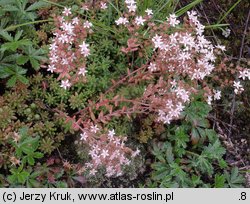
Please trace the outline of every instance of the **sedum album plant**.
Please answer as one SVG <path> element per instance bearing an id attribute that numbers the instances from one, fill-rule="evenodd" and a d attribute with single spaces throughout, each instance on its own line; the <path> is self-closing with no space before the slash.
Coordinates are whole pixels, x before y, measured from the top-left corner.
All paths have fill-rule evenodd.
<path id="1" fill-rule="evenodd" d="M 221 91 L 208 86 L 207 80 L 213 78 L 213 71 L 217 70 L 217 63 L 220 67 L 223 63 L 217 62 L 217 56 L 226 50 L 222 45 L 214 45 L 203 35 L 205 27 L 199 22 L 196 11 L 187 12 L 187 16 L 183 18 L 182 24 L 175 14 L 169 15 L 165 21 L 158 21 L 153 18 L 154 11 L 148 7 L 144 12 L 138 11 L 136 0 L 124 0 L 125 9 L 123 13 L 118 10 L 119 15 L 110 28 L 95 20 L 95 16 L 88 16 L 90 5 L 84 4 L 80 12 L 83 16 L 75 16 L 70 8 L 65 8 L 61 16 L 54 17 L 56 27 L 50 48 L 48 71 L 57 74 L 62 88 L 66 90 L 73 89 L 76 84 L 88 83 L 88 60 L 95 57 L 92 53 L 92 47 L 94 43 L 91 36 L 102 29 L 110 31 L 109 38 L 113 39 L 115 44 L 119 44 L 120 50 L 117 54 L 122 55 L 127 59 L 126 70 L 119 76 L 110 76 L 111 85 L 107 90 L 101 93 L 99 97 L 93 97 L 85 108 L 70 116 L 65 113 L 59 112 L 71 124 L 73 129 L 81 132 L 79 142 L 89 146 L 89 153 L 91 160 L 85 164 L 84 171 L 94 176 L 103 166 L 108 177 L 115 177 L 123 174 L 123 167 L 131 164 L 136 156 L 140 153 L 139 149 L 133 150 L 125 145 L 127 137 L 118 135 L 115 130 L 108 125 L 113 118 L 125 116 L 131 118 L 139 115 L 144 117 L 151 116 L 156 123 L 168 124 L 181 118 L 186 105 L 190 103 L 195 95 L 202 95 L 204 100 L 209 104 L 221 98 Z M 122 93 L 124 87 L 131 90 L 135 87 L 140 87 L 142 91 L 128 95 Z M 250 78 L 249 70 L 239 68 L 241 79 Z M 243 90 L 239 80 L 235 80 L 234 85 L 236 95 Z M 97 1 L 98 9 L 104 10 L 108 8 L 108 3 L 104 1 Z"/>

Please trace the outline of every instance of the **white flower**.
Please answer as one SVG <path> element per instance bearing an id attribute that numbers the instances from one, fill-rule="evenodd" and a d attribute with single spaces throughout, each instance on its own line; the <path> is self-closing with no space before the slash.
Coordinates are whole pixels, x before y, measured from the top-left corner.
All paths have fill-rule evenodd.
<path id="1" fill-rule="evenodd" d="M 72 24 L 74 25 L 78 25 L 79 23 L 79 19 L 80 18 L 76 17 L 72 19 Z"/>
<path id="2" fill-rule="evenodd" d="M 69 63 L 67 59 L 62 59 L 62 60 L 61 64 L 64 65 L 68 65 Z"/>
<path id="3" fill-rule="evenodd" d="M 101 155 L 104 159 L 108 156 L 109 156 L 108 150 L 103 150 Z"/>
<path id="4" fill-rule="evenodd" d="M 84 66 L 82 69 L 81 67 L 78 73 L 80 75 L 85 76 L 87 72 L 87 70 L 85 68 Z"/>
<path id="5" fill-rule="evenodd" d="M 127 7 L 130 13 L 131 12 L 135 12 L 137 8 L 138 7 L 134 4 L 129 4 L 131 5 L 127 5 Z"/>
<path id="6" fill-rule="evenodd" d="M 136 4 L 135 0 L 125 0 L 125 3 L 128 4 Z"/>
<path id="7" fill-rule="evenodd" d="M 175 88 L 177 85 L 177 83 L 175 79 L 169 83 L 173 86 L 170 88 Z"/>
<path id="8" fill-rule="evenodd" d="M 180 23 L 180 22 L 181 21 L 177 20 L 177 16 L 174 14 L 170 14 L 169 19 L 168 17 L 169 24 L 173 27 L 174 27 Z"/>
<path id="9" fill-rule="evenodd" d="M 172 119 L 172 117 L 168 115 L 166 115 L 163 119 L 163 123 L 166 124 L 170 124 L 170 123 Z"/>
<path id="10" fill-rule="evenodd" d="M 115 171 L 113 167 L 112 166 L 108 166 L 106 169 L 106 176 L 109 177 L 113 176 L 115 173 Z"/>
<path id="11" fill-rule="evenodd" d="M 85 28 L 91 28 L 93 25 L 91 22 L 87 21 L 86 22 L 85 21 L 83 25 L 84 27 Z"/>
<path id="12" fill-rule="evenodd" d="M 116 146 L 120 145 L 120 139 L 119 138 L 115 138 L 114 143 Z"/>
<path id="13" fill-rule="evenodd" d="M 239 78 L 242 78 L 244 81 L 246 78 L 250 79 L 250 71 L 246 69 L 244 70 L 239 72 Z"/>
<path id="14" fill-rule="evenodd" d="M 152 9 L 146 9 L 145 11 L 149 17 L 150 16 L 154 14 L 153 13 Z"/>
<path id="15" fill-rule="evenodd" d="M 90 131 L 94 133 L 97 133 L 99 131 L 99 127 L 98 129 L 97 125 L 93 126 L 91 126 L 91 130 Z"/>
<path id="16" fill-rule="evenodd" d="M 195 42 L 193 37 L 191 36 L 192 35 L 187 33 L 181 38 L 180 43 L 184 44 L 185 48 L 185 50 L 189 50 L 190 47 L 190 49 L 195 46 Z"/>
<path id="17" fill-rule="evenodd" d="M 96 155 L 96 151 L 92 150 L 91 151 L 90 150 L 88 154 L 93 158 L 94 158 L 98 155 Z"/>
<path id="18" fill-rule="evenodd" d="M 150 72 L 153 72 L 157 70 L 156 64 L 154 63 L 150 63 L 149 67 L 148 68 Z"/>
<path id="19" fill-rule="evenodd" d="M 224 31 L 223 29 L 222 35 L 227 38 L 228 38 L 231 32 L 232 31 L 228 28 L 227 27 Z"/>
<path id="20" fill-rule="evenodd" d="M 71 12 L 71 8 L 66 8 L 65 6 L 63 13 L 65 16 L 68 16 L 72 14 Z"/>
<path id="21" fill-rule="evenodd" d="M 159 48 L 163 48 L 164 46 L 164 44 L 162 40 L 162 36 L 160 36 L 156 34 L 153 38 L 152 40 L 154 44 L 155 49 Z"/>
<path id="22" fill-rule="evenodd" d="M 83 5 L 82 8 L 84 11 L 89 11 L 89 9 L 87 5 Z"/>
<path id="23" fill-rule="evenodd" d="M 58 56 L 54 55 L 50 57 L 50 61 L 53 63 L 57 63 L 58 61 Z"/>
<path id="24" fill-rule="evenodd" d="M 54 71 L 55 70 L 56 70 L 55 66 L 53 65 L 48 65 L 48 72 L 49 70 L 52 74 Z"/>
<path id="25" fill-rule="evenodd" d="M 216 100 L 220 100 L 221 98 L 221 91 L 217 90 L 214 90 L 214 99 Z"/>
<path id="26" fill-rule="evenodd" d="M 58 37 L 59 42 L 64 43 L 68 42 L 69 39 L 67 35 L 65 34 L 61 34 L 59 38 Z"/>
<path id="27" fill-rule="evenodd" d="M 173 101 L 170 99 L 168 99 L 166 103 L 166 107 L 172 109 L 173 105 Z"/>
<path id="28" fill-rule="evenodd" d="M 179 57 L 180 60 L 183 61 L 190 59 L 191 59 L 190 55 L 191 57 L 191 54 L 187 52 L 180 52 Z"/>
<path id="29" fill-rule="evenodd" d="M 213 97 L 209 95 L 207 99 L 208 106 L 209 105 L 211 105 L 213 100 L 212 98 Z"/>
<path id="30" fill-rule="evenodd" d="M 119 19 L 114 22 L 118 25 L 122 25 L 120 24 L 124 25 L 128 23 L 130 21 L 126 20 L 128 19 L 124 17 L 120 17 Z"/>
<path id="31" fill-rule="evenodd" d="M 66 80 L 62 80 L 60 87 L 64 88 L 65 90 L 71 86 L 71 84 L 68 79 Z"/>
<path id="32" fill-rule="evenodd" d="M 88 44 L 83 41 L 82 45 L 79 45 L 79 46 L 81 49 L 81 54 L 82 54 L 86 57 L 90 55 L 90 51 L 88 47 L 89 47 L 89 44 Z"/>
<path id="33" fill-rule="evenodd" d="M 97 153 L 101 150 L 99 146 L 100 145 L 94 145 L 92 150 L 96 153 Z"/>
<path id="34" fill-rule="evenodd" d="M 185 102 L 189 101 L 189 92 L 184 89 L 183 89 L 179 87 L 175 90 L 175 91 L 178 98 L 180 98 Z"/>
<path id="35" fill-rule="evenodd" d="M 108 132 L 109 140 L 112 141 L 114 137 L 115 133 L 114 128 L 113 130 L 109 130 Z"/>
<path id="36" fill-rule="evenodd" d="M 220 49 L 222 51 L 226 51 L 226 50 L 225 46 L 221 45 L 217 45 L 216 48 Z"/>
<path id="37" fill-rule="evenodd" d="M 186 107 L 184 106 L 182 106 L 184 105 L 180 102 L 176 105 L 176 109 L 181 112 L 182 111 L 184 111 L 182 110 Z"/>
<path id="38" fill-rule="evenodd" d="M 51 43 L 49 49 L 52 51 L 57 51 L 55 50 L 59 47 L 55 44 L 57 43 L 53 43 L 52 45 Z"/>
<path id="39" fill-rule="evenodd" d="M 140 16 L 138 17 L 136 17 L 135 20 L 136 25 L 144 25 L 144 23 L 146 20 L 142 18 L 144 17 Z"/>
<path id="40" fill-rule="evenodd" d="M 80 140 L 82 140 L 86 141 L 88 137 L 89 136 L 85 133 L 87 132 L 84 132 L 79 135 L 81 136 Z"/>
<path id="41" fill-rule="evenodd" d="M 235 80 L 233 86 L 237 89 L 238 89 L 242 88 L 242 84 L 241 86 L 240 81 L 236 82 Z"/>
<path id="42" fill-rule="evenodd" d="M 92 174 L 93 176 L 98 172 L 94 169 L 90 170 L 89 174 L 90 173 L 91 176 Z"/>
<path id="43" fill-rule="evenodd" d="M 236 82 L 235 80 L 233 85 L 235 89 L 234 88 L 234 93 L 237 94 L 239 94 L 243 92 L 244 90 L 243 86 L 240 84 L 240 81 Z"/>
<path id="44" fill-rule="evenodd" d="M 61 27 L 64 31 L 66 31 L 68 35 L 73 35 L 74 33 L 73 32 L 74 26 L 70 23 L 68 23 L 64 22 Z"/>
<path id="45" fill-rule="evenodd" d="M 140 154 L 141 151 L 137 148 L 136 151 L 134 151 L 131 156 L 131 157 L 135 157 Z"/>
<path id="46" fill-rule="evenodd" d="M 106 3 L 102 2 L 101 3 L 101 9 L 102 9 L 104 10 L 108 8 Z"/>
<path id="47" fill-rule="evenodd" d="M 174 117 L 178 118 L 180 114 L 180 111 L 177 109 L 172 109 L 172 111 L 171 109 L 169 113 L 170 117 Z"/>
<path id="48" fill-rule="evenodd" d="M 85 163 L 85 166 L 88 168 L 92 168 L 93 166 L 93 164 L 92 164 L 88 162 L 89 163 Z"/>

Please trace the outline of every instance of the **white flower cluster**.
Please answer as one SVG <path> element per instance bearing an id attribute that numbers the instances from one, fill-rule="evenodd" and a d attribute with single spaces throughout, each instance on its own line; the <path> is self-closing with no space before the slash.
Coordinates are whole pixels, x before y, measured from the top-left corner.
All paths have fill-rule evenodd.
<path id="1" fill-rule="evenodd" d="M 125 2 L 130 13 L 131 12 L 136 12 L 137 7 L 136 2 L 135 0 L 125 0 Z"/>
<path id="2" fill-rule="evenodd" d="M 106 177 L 115 177 L 119 176 L 123 174 L 122 170 L 122 166 L 131 164 L 131 160 L 127 158 L 128 153 L 127 155 L 125 143 L 127 139 L 126 137 L 120 137 L 116 136 L 115 130 L 109 130 L 107 134 L 103 134 L 100 136 L 101 140 L 96 140 L 93 144 L 93 134 L 95 135 L 100 134 L 100 130 L 96 125 L 90 127 L 90 131 L 86 129 L 81 133 L 80 141 L 86 142 L 90 145 L 90 149 L 89 154 L 92 159 L 90 162 L 85 164 L 85 168 L 89 170 L 90 175 L 94 176 L 97 172 L 99 167 L 101 166 L 106 168 Z M 130 153 L 131 159 L 139 155 L 140 151 L 138 148 L 137 150 Z"/>
<path id="3" fill-rule="evenodd" d="M 179 30 L 177 30 L 173 33 L 169 35 L 165 34 L 155 34 L 152 39 L 154 49 L 158 54 L 157 58 L 148 66 L 149 72 L 155 72 L 160 70 L 164 70 L 178 76 L 187 77 L 187 76 L 193 81 L 201 81 L 213 71 L 215 67 L 214 63 L 216 58 L 214 53 L 216 48 L 224 51 L 226 47 L 219 45 L 213 46 L 211 42 L 206 39 L 203 34 L 205 28 L 198 20 L 196 11 L 192 11 L 188 12 L 189 22 L 195 33 Z M 172 86 L 172 92 L 176 95 L 171 95 L 172 99 L 167 100 L 166 107 L 160 107 L 158 114 L 158 121 L 168 124 L 173 120 L 178 119 L 180 116 L 185 104 L 189 102 L 191 93 L 188 89 L 183 86 L 176 85 L 176 81 L 174 86 Z M 211 104 L 212 100 L 220 100 L 221 96 L 221 90 L 214 90 L 213 96 L 208 96 L 207 102 Z M 168 19 L 170 26 L 175 27 L 180 23 L 175 14 L 171 14 Z M 241 77 L 246 78 L 248 71 L 242 72 Z M 166 65 L 168 65 L 168 69 L 166 69 Z"/>
<path id="4" fill-rule="evenodd" d="M 78 77 L 84 77 L 87 72 L 84 60 L 80 61 L 79 59 L 83 57 L 87 58 L 90 54 L 89 44 L 85 42 L 85 37 L 84 32 L 86 33 L 91 30 L 92 26 L 93 26 L 91 22 L 85 21 L 81 24 L 82 21 L 77 17 L 71 19 L 72 15 L 70 8 L 65 8 L 63 12 L 63 16 L 57 18 L 58 26 L 54 33 L 54 37 L 51 44 L 49 48 L 50 52 L 49 53 L 49 57 L 50 63 L 47 70 L 52 73 L 59 73 L 59 79 L 61 79 L 61 87 L 66 90 L 73 84 L 71 80 L 73 73 L 75 74 L 74 79 L 75 81 L 78 80 Z M 68 74 L 72 72 L 72 75 Z"/>

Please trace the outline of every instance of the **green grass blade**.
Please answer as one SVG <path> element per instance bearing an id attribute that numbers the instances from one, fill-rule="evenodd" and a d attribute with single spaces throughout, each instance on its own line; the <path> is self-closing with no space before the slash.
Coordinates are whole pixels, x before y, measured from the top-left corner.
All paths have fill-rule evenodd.
<path id="1" fill-rule="evenodd" d="M 238 0 L 226 13 L 222 16 L 222 19 L 221 17 L 217 23 L 218 24 L 222 22 L 230 13 L 241 1 L 242 0 Z"/>
<path id="2" fill-rule="evenodd" d="M 223 27 L 226 27 L 230 25 L 231 24 L 215 24 L 213 25 L 208 25 L 204 27 L 207 29 L 215 29 Z"/>
<path id="3" fill-rule="evenodd" d="M 168 7 L 169 9 L 169 5 L 175 0 L 168 0 L 154 13 L 156 14 L 162 11 L 164 8 Z"/>
<path id="4" fill-rule="evenodd" d="M 116 10 L 119 15 L 121 15 L 121 13 L 117 7 L 110 1 L 107 2 Z"/>
<path id="5" fill-rule="evenodd" d="M 40 0 L 46 3 L 48 3 L 62 8 L 66 7 L 62 5 L 48 0 Z"/>
<path id="6" fill-rule="evenodd" d="M 187 11 L 191 9 L 195 6 L 203 1 L 204 0 L 196 0 L 187 5 L 175 12 L 178 17 L 182 15 L 187 12 Z"/>
<path id="7" fill-rule="evenodd" d="M 12 31 L 20 27 L 28 25 L 42 23 L 51 22 L 55 21 L 52 19 L 49 19 L 45 20 L 40 20 L 28 22 L 21 24 L 13 25 L 8 27 L 2 30 L 5 31 Z"/>

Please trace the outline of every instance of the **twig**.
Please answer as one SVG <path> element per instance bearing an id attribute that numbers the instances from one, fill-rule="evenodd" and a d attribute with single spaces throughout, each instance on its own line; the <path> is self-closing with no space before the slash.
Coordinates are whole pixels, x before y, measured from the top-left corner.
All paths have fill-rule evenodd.
<path id="1" fill-rule="evenodd" d="M 62 161 L 65 161 L 65 158 L 64 160 L 58 148 L 56 148 L 60 158 Z"/>
<path id="2" fill-rule="evenodd" d="M 250 11 L 249 9 L 248 16 L 246 22 L 246 23 L 242 39 L 241 44 L 240 52 L 239 57 L 239 61 L 242 58 L 244 45 L 245 38 L 247 31 L 249 21 L 250 15 Z M 231 127 L 233 123 L 234 118 L 235 104 L 236 95 L 234 92 L 233 96 L 232 105 L 231 111 L 230 126 L 229 132 L 229 136 L 230 138 L 232 133 L 232 129 Z"/>
<path id="3" fill-rule="evenodd" d="M 247 30 L 249 22 L 250 14 L 250 10 L 249 10 L 247 19 L 244 31 L 243 36 L 241 43 L 240 54 L 239 58 L 241 59 L 242 57 L 244 45 L 245 37 L 247 33 Z"/>

